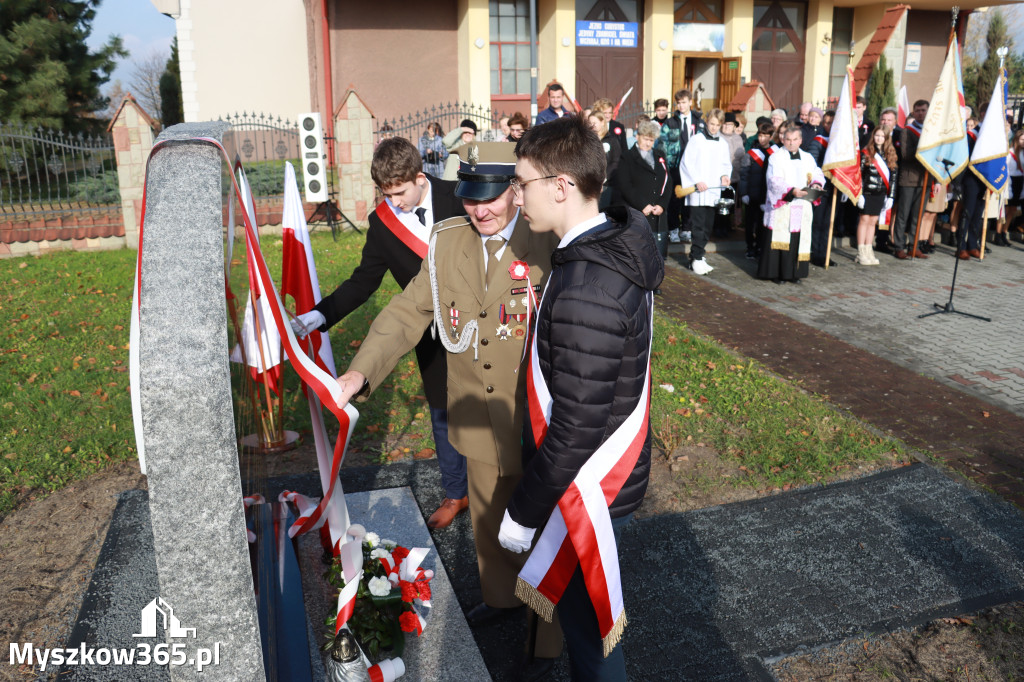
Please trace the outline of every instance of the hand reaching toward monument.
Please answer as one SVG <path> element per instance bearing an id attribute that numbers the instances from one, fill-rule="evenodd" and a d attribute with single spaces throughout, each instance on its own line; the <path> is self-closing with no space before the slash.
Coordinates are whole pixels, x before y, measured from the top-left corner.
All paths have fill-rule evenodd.
<path id="1" fill-rule="evenodd" d="M 342 398 L 341 405 L 343 406 L 349 403 L 352 397 L 359 393 L 367 383 L 366 377 L 360 372 L 352 370 L 340 376 L 336 380 L 342 391 Z"/>
<path id="2" fill-rule="evenodd" d="M 323 314 L 315 310 L 311 310 L 288 320 L 297 338 L 301 339 L 327 322 Z"/>

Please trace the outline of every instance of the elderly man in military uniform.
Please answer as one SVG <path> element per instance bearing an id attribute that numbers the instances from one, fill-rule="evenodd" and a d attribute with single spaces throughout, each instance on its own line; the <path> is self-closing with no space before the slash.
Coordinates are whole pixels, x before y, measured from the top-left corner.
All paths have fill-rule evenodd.
<path id="1" fill-rule="evenodd" d="M 455 195 L 462 199 L 468 216 L 445 220 L 433 226 L 428 255 L 415 279 L 379 313 L 347 372 L 337 379 L 345 399 L 364 398 L 384 381 L 398 360 L 417 343 L 432 323 L 448 353 L 448 392 L 449 436 L 453 445 L 467 457 L 470 508 L 483 600 L 466 614 L 471 626 L 480 625 L 522 605 L 514 594 L 516 578 L 525 558 L 502 550 L 497 540 L 504 510 L 522 475 L 521 442 L 526 380 L 525 347 L 557 239 L 549 233 L 534 234 L 514 203 L 510 182 L 515 176 L 514 146 L 506 143 L 475 143 L 459 149 L 460 167 Z M 541 622 L 536 633 L 534 653 L 543 664 L 560 655 L 562 638 L 558 625 Z"/>

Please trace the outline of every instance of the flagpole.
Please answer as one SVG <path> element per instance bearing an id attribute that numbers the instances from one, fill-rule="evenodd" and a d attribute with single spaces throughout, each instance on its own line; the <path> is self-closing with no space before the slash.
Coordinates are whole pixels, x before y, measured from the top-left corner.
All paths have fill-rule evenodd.
<path id="1" fill-rule="evenodd" d="M 979 259 L 983 261 L 985 252 L 988 218 L 989 205 L 992 193 L 991 189 L 986 189 L 985 200 L 985 205 L 983 215 L 983 222 L 980 247 L 980 254 Z"/>
<path id="2" fill-rule="evenodd" d="M 261 310 L 257 303 L 258 299 L 254 297 L 254 292 L 250 290 L 250 303 L 253 309 L 253 321 L 255 328 L 255 335 L 259 349 L 261 366 L 264 377 L 262 384 L 267 403 L 267 411 L 261 410 L 261 423 L 264 431 L 266 446 L 273 446 L 277 430 L 274 420 L 273 410 L 274 406 L 269 386 L 267 374 L 269 369 L 264 351 L 262 329 L 260 324 Z M 269 424 L 266 422 L 269 415 Z"/>
<path id="3" fill-rule="evenodd" d="M 827 248 L 824 269 L 827 271 L 830 261 L 830 256 L 832 247 L 833 233 L 833 227 L 835 211 L 836 197 L 836 193 L 835 188 L 833 188 L 830 215 Z"/>

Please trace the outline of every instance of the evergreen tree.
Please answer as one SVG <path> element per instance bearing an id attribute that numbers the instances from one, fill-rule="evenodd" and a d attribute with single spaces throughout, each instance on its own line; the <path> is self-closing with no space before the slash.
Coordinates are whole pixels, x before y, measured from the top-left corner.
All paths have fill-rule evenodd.
<path id="1" fill-rule="evenodd" d="M 89 126 L 86 116 L 106 106 L 106 99 L 99 90 L 109 79 L 115 67 L 115 58 L 127 56 L 119 36 L 114 36 L 97 52 L 90 52 L 86 44 L 99 0 L 1 0 L 0 5 L 0 121 L 69 130 L 80 130 Z"/>
<path id="2" fill-rule="evenodd" d="M 987 57 L 978 69 L 975 100 L 968 100 L 976 114 L 982 104 L 986 103 L 991 96 L 996 79 L 999 73 L 999 58 L 997 54 L 998 48 L 1005 46 L 1013 50 L 1013 40 L 1009 35 L 1005 18 L 999 9 L 991 10 L 986 36 Z M 1008 62 L 1005 66 L 1011 66 Z"/>
<path id="3" fill-rule="evenodd" d="M 865 93 L 865 97 L 867 101 L 867 107 L 865 117 L 878 124 L 882 110 L 896 105 L 896 96 L 893 72 L 888 65 L 884 54 L 881 54 L 872 72 Z"/>
<path id="4" fill-rule="evenodd" d="M 166 66 L 165 70 L 160 79 L 160 91 L 162 108 L 161 115 L 162 124 L 165 128 L 184 121 L 177 39 L 175 36 L 171 49 L 171 54 Z"/>

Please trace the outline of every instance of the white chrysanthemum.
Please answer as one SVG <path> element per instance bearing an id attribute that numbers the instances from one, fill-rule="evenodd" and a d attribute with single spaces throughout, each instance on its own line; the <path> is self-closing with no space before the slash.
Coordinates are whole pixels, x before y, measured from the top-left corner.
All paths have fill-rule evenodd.
<path id="1" fill-rule="evenodd" d="M 386 558 L 391 559 L 391 555 L 389 551 L 383 548 L 379 547 L 374 549 L 370 553 L 370 558 L 373 559 Z"/>
<path id="2" fill-rule="evenodd" d="M 391 585 L 387 578 L 383 577 L 372 577 L 368 583 L 368 589 L 373 596 L 383 597 L 388 595 L 391 590 Z"/>
<path id="3" fill-rule="evenodd" d="M 381 539 L 381 545 L 385 548 L 390 551 L 398 546 L 396 542 L 392 540 L 388 539 Z"/>
<path id="4" fill-rule="evenodd" d="M 364 538 L 364 542 L 372 548 L 379 546 L 380 542 L 380 538 L 378 534 L 374 532 L 367 532 Z"/>

